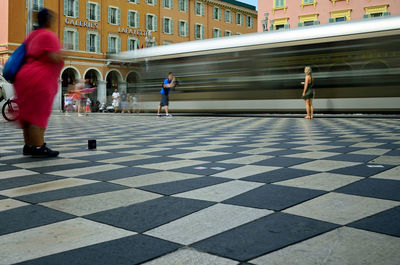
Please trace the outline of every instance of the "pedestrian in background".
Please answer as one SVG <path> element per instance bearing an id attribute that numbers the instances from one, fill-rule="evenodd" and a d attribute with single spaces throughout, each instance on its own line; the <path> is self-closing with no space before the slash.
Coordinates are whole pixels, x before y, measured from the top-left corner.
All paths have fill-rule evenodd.
<path id="1" fill-rule="evenodd" d="M 121 106 L 122 110 L 121 112 L 123 113 L 128 112 L 127 109 L 127 95 L 125 91 L 123 90 L 122 90 L 120 98 L 121 98 Z"/>
<path id="2" fill-rule="evenodd" d="M 305 81 L 300 83 L 304 86 L 302 96 L 305 101 L 305 105 L 307 114 L 305 117 L 307 119 L 312 119 L 313 117 L 313 107 L 312 102 L 314 94 L 312 89 L 314 80 L 313 79 L 312 74 L 312 70 L 310 66 L 306 66 L 304 70 L 305 76 Z"/>
<path id="3" fill-rule="evenodd" d="M 112 95 L 112 105 L 114 109 L 115 112 L 117 112 L 119 107 L 120 97 L 120 92 L 119 94 L 118 89 L 115 89 L 113 94 Z"/>
<path id="4" fill-rule="evenodd" d="M 169 72 L 168 76 L 163 82 L 161 90 L 160 89 L 161 99 L 160 104 L 158 108 L 157 115 L 158 117 L 162 117 L 160 113 L 163 106 L 164 107 L 166 115 L 166 117 L 172 117 L 172 115 L 168 113 L 169 100 L 169 96 L 170 88 L 173 88 L 175 85 L 175 79 L 172 72 Z"/>
<path id="5" fill-rule="evenodd" d="M 58 80 L 62 68 L 64 64 L 61 52 L 60 44 L 58 38 L 50 29 L 53 22 L 54 13 L 47 9 L 43 9 L 38 12 L 38 27 L 26 37 L 24 42 L 26 45 L 26 61 L 17 74 L 15 79 L 14 86 L 17 98 L 17 103 L 19 107 L 19 121 L 23 130 L 25 144 L 23 148 L 23 154 L 35 157 L 53 157 L 58 156 L 59 152 L 52 150 L 46 146 L 44 139 L 44 135 L 52 109 L 53 102 L 58 90 Z"/>

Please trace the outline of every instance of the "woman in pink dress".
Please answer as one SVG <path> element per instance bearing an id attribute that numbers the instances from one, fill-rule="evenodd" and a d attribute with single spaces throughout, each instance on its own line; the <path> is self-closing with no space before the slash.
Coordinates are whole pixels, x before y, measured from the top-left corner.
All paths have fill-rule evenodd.
<path id="1" fill-rule="evenodd" d="M 59 152 L 54 151 L 47 147 L 44 141 L 44 135 L 51 112 L 54 99 L 58 89 L 58 80 L 61 70 L 64 65 L 59 41 L 56 35 L 49 30 L 52 23 L 52 11 L 43 8 L 38 14 L 38 28 L 28 35 L 24 42 L 26 45 L 26 62 L 21 68 L 17 74 L 14 84 L 20 114 L 19 121 L 23 130 L 25 144 L 23 150 L 23 155 L 31 155 L 34 157 L 53 157 L 58 156 Z"/>

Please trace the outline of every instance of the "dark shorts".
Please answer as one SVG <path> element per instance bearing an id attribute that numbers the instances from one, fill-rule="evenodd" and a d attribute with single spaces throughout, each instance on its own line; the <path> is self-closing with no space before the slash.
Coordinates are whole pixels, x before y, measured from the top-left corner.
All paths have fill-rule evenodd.
<path id="1" fill-rule="evenodd" d="M 168 95 L 164 94 L 161 94 L 161 97 L 160 106 L 168 106 L 169 104 L 169 100 Z"/>

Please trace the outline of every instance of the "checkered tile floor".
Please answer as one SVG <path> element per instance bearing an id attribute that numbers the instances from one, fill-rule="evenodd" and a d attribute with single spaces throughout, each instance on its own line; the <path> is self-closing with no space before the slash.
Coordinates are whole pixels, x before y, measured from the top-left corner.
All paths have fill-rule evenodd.
<path id="1" fill-rule="evenodd" d="M 22 156 L 22 133 L 7 122 L 0 121 L 0 264 L 72 265 L 76 264 L 95 265 L 134 264 L 158 265 L 179 264 L 189 265 L 250 264 L 352 264 L 400 264 L 400 119 L 378 119 L 334 118 L 307 120 L 300 118 L 232 117 L 194 117 L 176 116 L 171 119 L 148 116 L 108 114 L 83 117 L 53 115 L 46 136 L 47 145 L 62 152 L 57 159 L 35 159 Z M 87 139 L 97 139 L 97 151 L 87 150 Z"/>

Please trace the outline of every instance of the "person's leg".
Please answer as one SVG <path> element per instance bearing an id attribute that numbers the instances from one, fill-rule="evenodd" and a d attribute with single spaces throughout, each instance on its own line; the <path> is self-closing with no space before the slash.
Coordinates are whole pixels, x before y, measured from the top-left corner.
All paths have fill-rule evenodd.
<path id="1" fill-rule="evenodd" d="M 312 99 L 309 99 L 309 104 L 310 114 L 310 118 L 313 118 L 313 108 Z"/>
<path id="2" fill-rule="evenodd" d="M 164 106 L 165 112 L 167 116 L 168 114 L 168 105 Z"/>
<path id="3" fill-rule="evenodd" d="M 160 115 L 161 110 L 162 106 L 160 105 L 158 106 L 157 115 Z"/>
<path id="4" fill-rule="evenodd" d="M 28 128 L 29 138 L 31 145 L 36 147 L 43 146 L 44 144 L 44 135 L 45 129 L 42 128 L 38 126 L 31 124 L 30 124 Z"/>
<path id="5" fill-rule="evenodd" d="M 305 118 L 308 119 L 310 118 L 309 100 L 310 99 L 305 99 L 305 104 L 307 116 L 306 114 Z"/>

